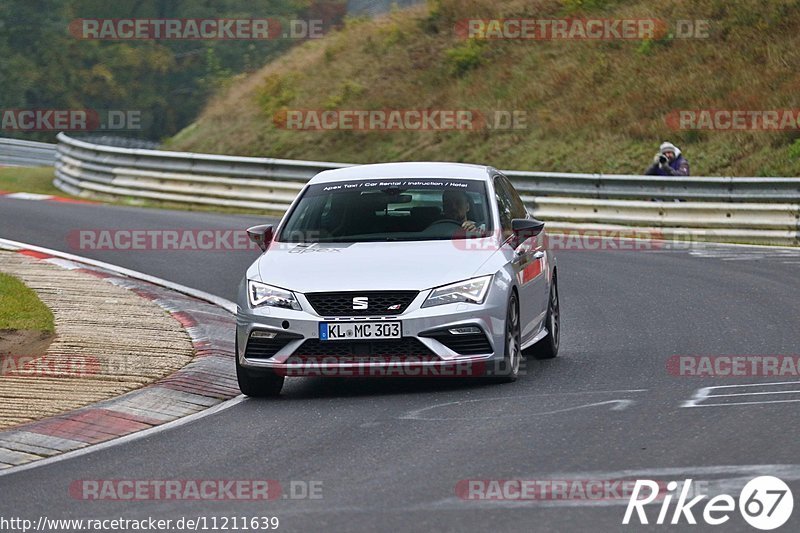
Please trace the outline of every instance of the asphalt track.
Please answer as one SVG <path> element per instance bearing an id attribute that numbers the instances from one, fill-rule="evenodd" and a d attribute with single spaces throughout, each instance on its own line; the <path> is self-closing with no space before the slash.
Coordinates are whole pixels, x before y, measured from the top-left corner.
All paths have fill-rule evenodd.
<path id="1" fill-rule="evenodd" d="M 757 390 L 789 392 L 741 397 L 748 405 L 684 406 L 702 387 L 800 380 L 796 378 L 710 378 L 674 376 L 667 371 L 667 360 L 672 355 L 798 354 L 800 306 L 800 253 L 712 247 L 698 251 L 563 251 L 559 255 L 563 337 L 560 357 L 548 362 L 527 360 L 520 381 L 502 386 L 467 381 L 394 379 L 362 380 L 290 379 L 279 401 L 247 400 L 220 413 L 132 442 L 0 478 L 0 516 L 30 518 L 172 518 L 206 516 L 278 516 L 284 531 L 590 531 L 641 530 L 643 526 L 620 526 L 626 501 L 463 501 L 456 493 L 457 482 L 468 479 L 600 480 L 615 478 L 696 479 L 737 496 L 743 482 L 762 473 L 779 475 L 800 498 L 800 436 L 797 413 L 800 383 Z M 142 251 L 138 252 L 75 250 L 66 238 L 75 229 L 240 229 L 263 218 L 0 199 L 0 237 L 57 249 L 134 269 L 231 299 L 253 252 Z M 83 479 L 266 479 L 323 482 L 321 500 L 237 501 L 85 501 L 69 496 L 70 482 Z M 735 511 L 725 526 L 691 526 L 691 530 L 753 531 Z M 798 511 L 781 530 L 800 530 Z M 721 391 L 741 393 L 757 389 L 738 387 Z"/>

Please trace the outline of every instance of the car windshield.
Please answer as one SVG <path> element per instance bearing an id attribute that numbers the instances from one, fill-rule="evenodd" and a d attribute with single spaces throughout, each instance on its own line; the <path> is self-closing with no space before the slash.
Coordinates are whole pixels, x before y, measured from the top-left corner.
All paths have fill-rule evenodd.
<path id="1" fill-rule="evenodd" d="M 415 178 L 377 179 L 314 184 L 308 187 L 298 203 L 292 211 L 278 239 L 285 242 L 359 242 L 437 240 L 480 237 L 492 231 L 491 215 L 489 210 L 485 182 L 478 180 L 447 178 Z"/>

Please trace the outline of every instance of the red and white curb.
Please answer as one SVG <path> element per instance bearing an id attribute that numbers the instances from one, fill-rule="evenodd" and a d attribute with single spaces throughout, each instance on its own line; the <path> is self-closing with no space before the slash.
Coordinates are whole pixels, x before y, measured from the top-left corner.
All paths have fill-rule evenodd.
<path id="1" fill-rule="evenodd" d="M 0 476 L 85 453 L 169 428 L 218 411 L 241 401 L 234 366 L 234 303 L 196 290 L 108 264 L 22 243 L 0 239 L 0 249 L 12 250 L 69 269 L 76 269 L 132 291 L 164 308 L 185 328 L 195 349 L 195 356 L 190 363 L 174 373 L 140 389 L 72 411 L 14 427 L 0 432 Z"/>

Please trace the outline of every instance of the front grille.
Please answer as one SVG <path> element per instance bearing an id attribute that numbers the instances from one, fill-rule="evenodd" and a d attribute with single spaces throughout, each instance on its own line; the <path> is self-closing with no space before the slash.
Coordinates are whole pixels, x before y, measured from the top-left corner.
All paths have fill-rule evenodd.
<path id="1" fill-rule="evenodd" d="M 424 360 L 439 360 L 438 356 L 417 339 L 412 337 L 405 338 L 374 341 L 321 341 L 317 339 L 306 340 L 287 361 L 286 363 L 301 362 L 307 358 L 330 357 L 353 358 L 357 360 L 382 361 L 389 359 L 395 360 L 412 359 L 417 361 Z"/>
<path id="2" fill-rule="evenodd" d="M 353 292 L 341 292 L 307 293 L 305 296 L 318 315 L 325 317 L 352 316 L 374 316 L 397 315 L 402 314 L 418 294 L 418 291 L 369 291 Z M 354 298 L 366 299 L 367 309 L 354 309 Z"/>
<path id="3" fill-rule="evenodd" d="M 486 336 L 483 332 L 480 333 L 455 335 L 446 330 L 441 330 L 432 332 L 419 334 L 422 336 L 435 339 L 440 342 L 448 348 L 461 355 L 476 355 L 492 353 L 492 348 Z"/>
<path id="4" fill-rule="evenodd" d="M 245 352 L 245 359 L 267 359 L 272 357 L 292 340 L 299 338 L 301 336 L 283 333 L 279 333 L 273 338 L 269 338 L 255 337 L 251 336 L 248 340 Z"/>

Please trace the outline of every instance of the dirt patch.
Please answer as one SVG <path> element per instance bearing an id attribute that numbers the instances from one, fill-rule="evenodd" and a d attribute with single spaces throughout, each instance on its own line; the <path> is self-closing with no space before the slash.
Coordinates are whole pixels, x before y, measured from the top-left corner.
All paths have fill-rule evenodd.
<path id="1" fill-rule="evenodd" d="M 30 330 L 0 330 L 0 363 L 6 356 L 37 356 L 44 355 L 54 339 L 56 335 L 52 333 Z"/>

